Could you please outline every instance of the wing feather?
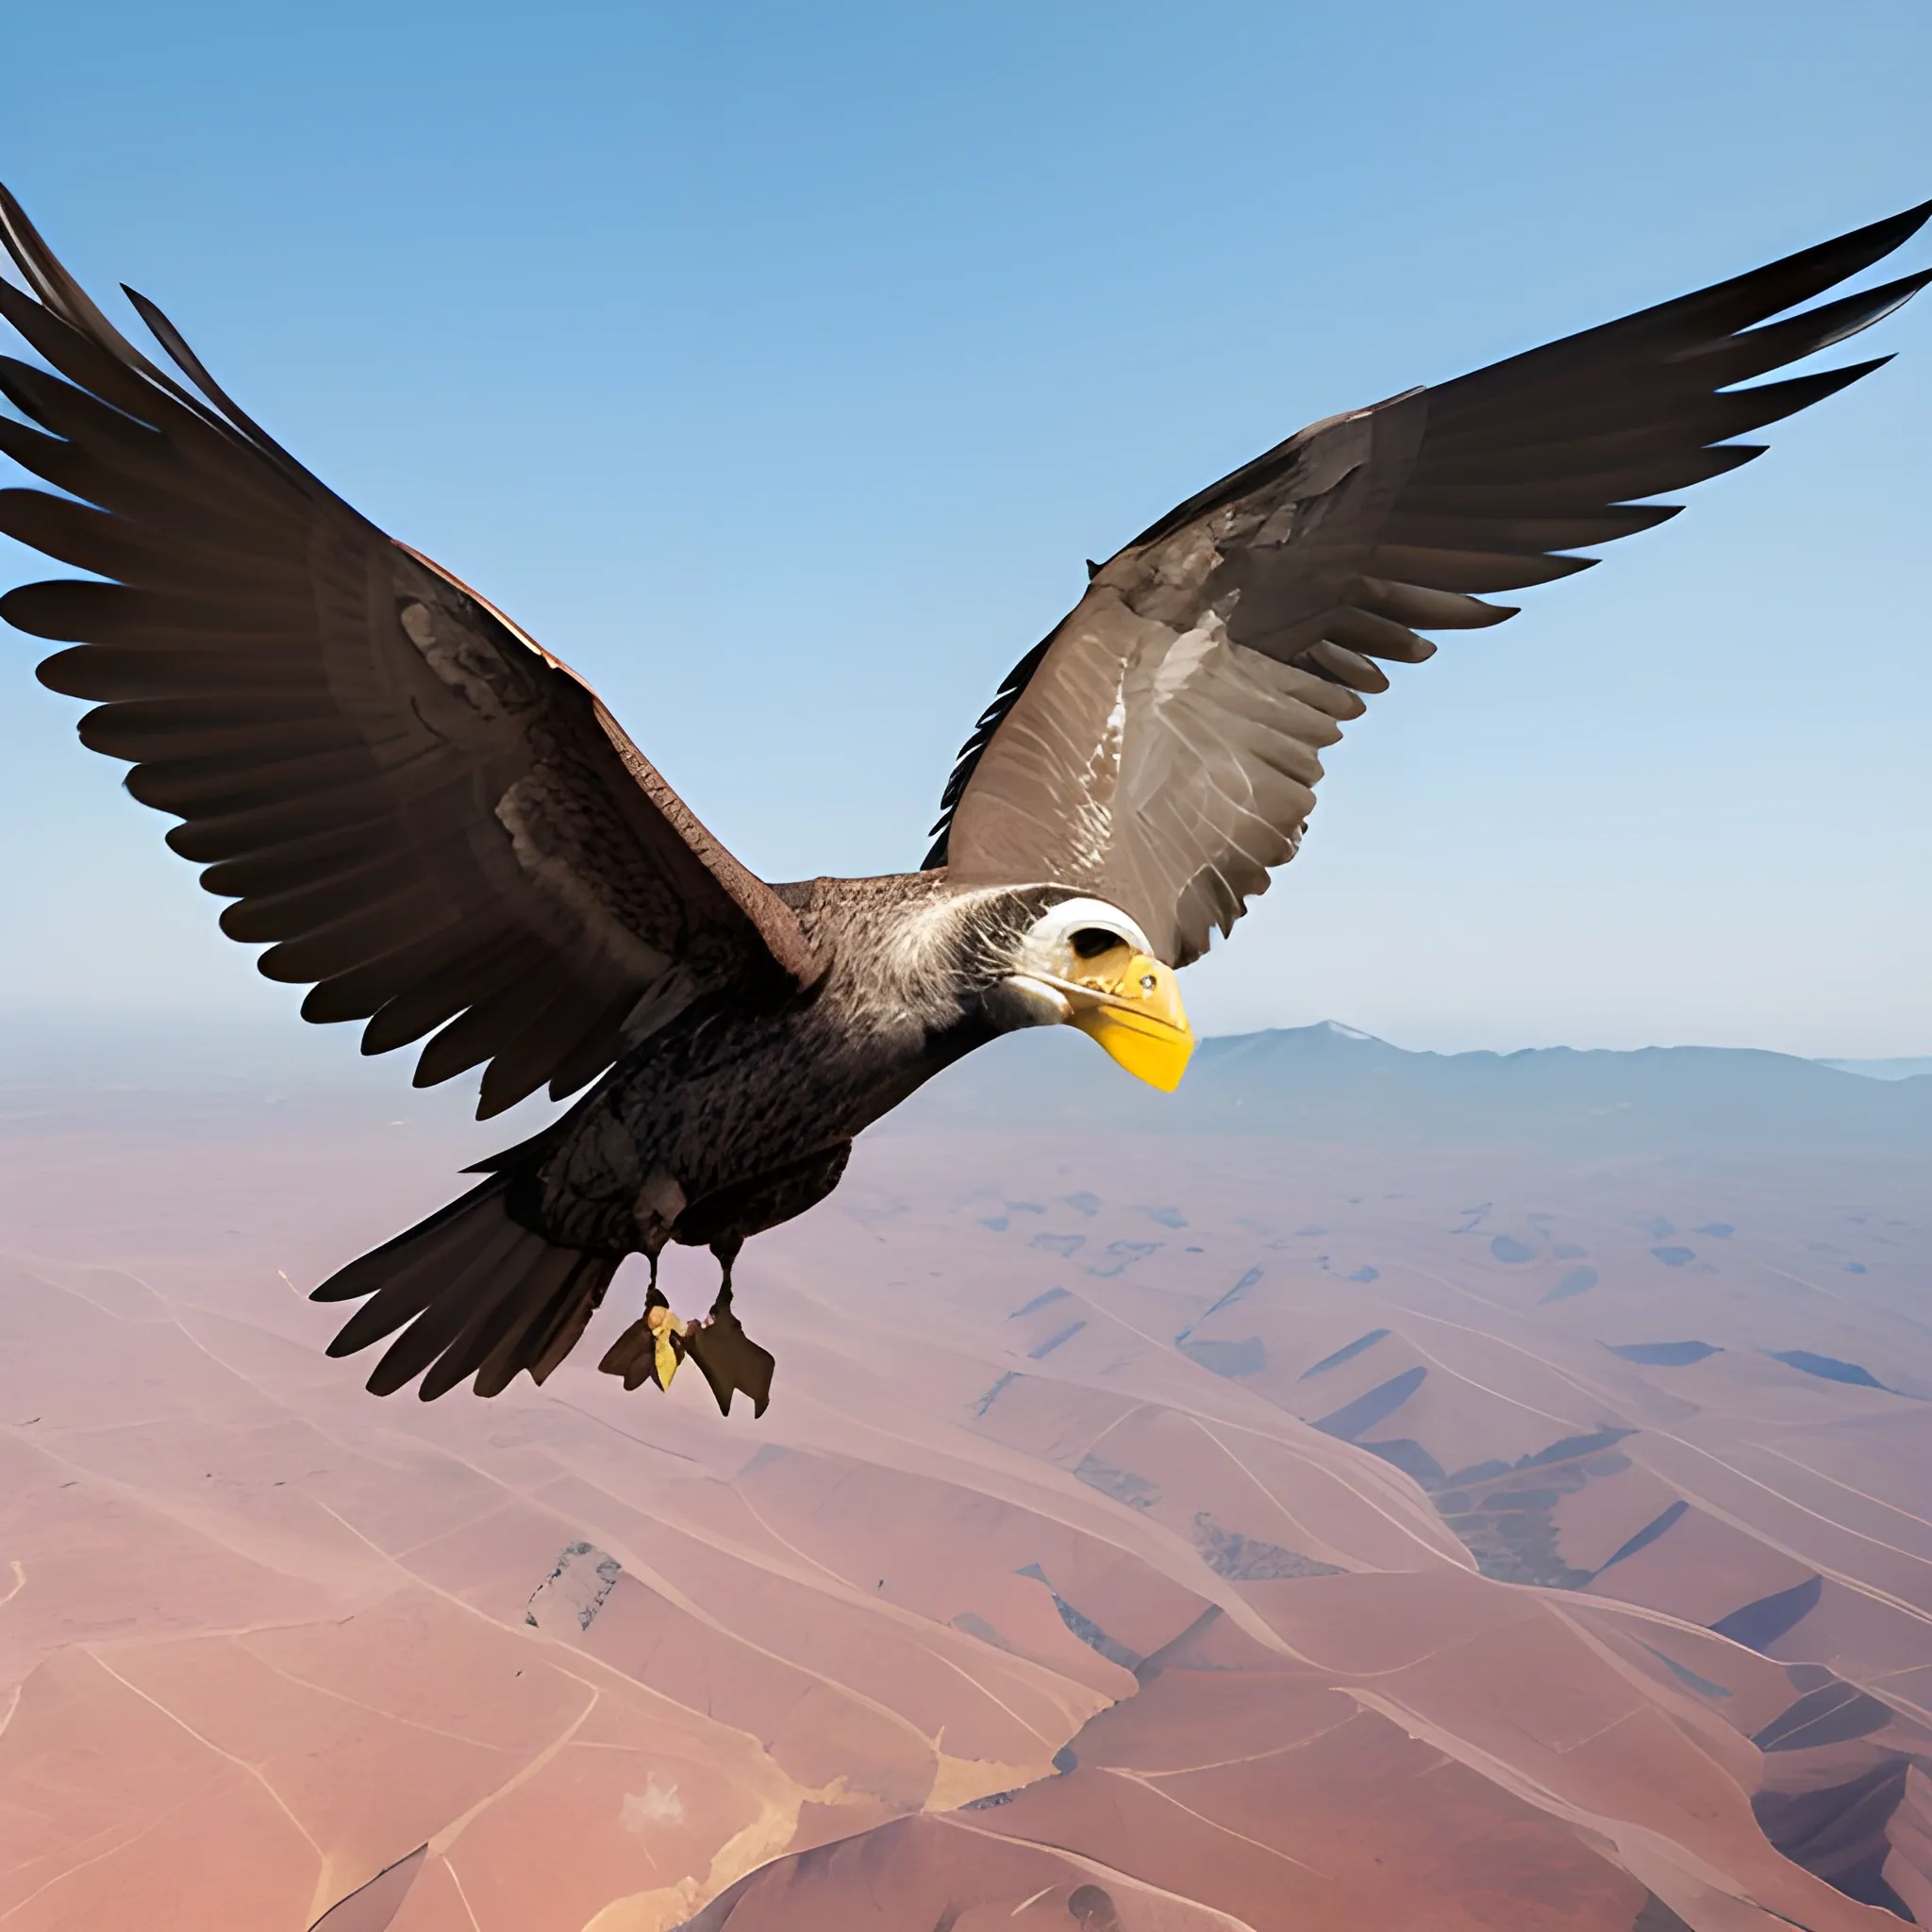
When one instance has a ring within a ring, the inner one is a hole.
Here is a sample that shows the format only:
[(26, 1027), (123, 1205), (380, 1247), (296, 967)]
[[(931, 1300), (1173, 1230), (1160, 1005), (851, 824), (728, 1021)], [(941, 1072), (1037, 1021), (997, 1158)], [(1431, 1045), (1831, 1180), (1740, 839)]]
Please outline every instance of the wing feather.
[(818, 967), (790, 908), (719, 845), (577, 679), (473, 591), (358, 516), (233, 403), (155, 305), (129, 295), (185, 384), (132, 347), (70, 277), (3, 189), (0, 232), (33, 293), (0, 281), (0, 315), (45, 366), (0, 358), (0, 389), (29, 423), (0, 422), (0, 450), (54, 490), (0, 490), (0, 531), (98, 580), (29, 583), (0, 597), (0, 617), (62, 646), (40, 669), (47, 686), (95, 704), (79, 724), (84, 743), (129, 764), (128, 791), (179, 820), (168, 841), (229, 905), (221, 924), (238, 941), (270, 945), (258, 963), (267, 977), (312, 985), (303, 1011), (314, 1021), (365, 1020), (364, 1050), (383, 1051), (436, 1031), (418, 1066), (419, 1082), (485, 1065), (481, 1109), (490, 1113), (546, 1083), (591, 1079), (647, 1026), (708, 990), (774, 997), (809, 981)]
[(1097, 570), (1076, 609), (1007, 677), (949, 775), (929, 858), (965, 884), (1051, 880), (1108, 897), (1136, 916), (1172, 964), (1194, 959), (1298, 846), (1324, 750), (1391, 680), (1380, 664), (1421, 662), (1437, 648), (1422, 631), (1485, 627), (1516, 613), (1481, 596), (1552, 582), (1592, 567), (1597, 558), (1571, 554), (1660, 525), (1679, 508), (1642, 500), (1727, 473), (1763, 452), (1728, 440), (1783, 419), (1874, 372), (1886, 358), (1766, 383), (1750, 380), (1843, 341), (1889, 315), (1932, 278), (1927, 270), (1773, 321), (1889, 255), (1932, 215), (1932, 203), (1739, 277), (1427, 389), (1312, 425), (1182, 504)]

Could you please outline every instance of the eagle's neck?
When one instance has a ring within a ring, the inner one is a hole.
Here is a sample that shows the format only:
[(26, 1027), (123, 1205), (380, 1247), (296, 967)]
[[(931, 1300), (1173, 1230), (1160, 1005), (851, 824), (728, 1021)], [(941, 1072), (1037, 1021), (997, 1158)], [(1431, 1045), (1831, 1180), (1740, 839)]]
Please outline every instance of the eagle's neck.
[(815, 880), (800, 917), (810, 940), (832, 957), (824, 995), (847, 1021), (857, 1021), (869, 1032), (936, 1035), (979, 1022), (982, 996), (1013, 970), (1022, 937), (1063, 889), (1051, 886), (967, 888), (951, 885), (942, 869), (880, 878)]

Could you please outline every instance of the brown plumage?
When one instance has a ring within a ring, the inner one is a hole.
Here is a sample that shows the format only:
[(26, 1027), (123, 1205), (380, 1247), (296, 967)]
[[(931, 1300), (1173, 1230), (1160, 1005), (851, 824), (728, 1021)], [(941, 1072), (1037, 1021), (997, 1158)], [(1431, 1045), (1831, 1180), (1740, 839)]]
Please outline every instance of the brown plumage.
[[(0, 418), (0, 449), (56, 490), (0, 491), (0, 531), (106, 581), (31, 583), (0, 599), (9, 624), (66, 645), (39, 667), (51, 688), (89, 700), (83, 741), (129, 764), (129, 791), (179, 821), (169, 833), (270, 977), (308, 985), (306, 1018), (360, 1022), (365, 1053), (420, 1042), (418, 1085), (480, 1069), (480, 1116), (537, 1091), (591, 1091), (540, 1136), (488, 1161), (476, 1189), (325, 1282), (317, 1298), (361, 1301), (330, 1353), (387, 1342), (370, 1388), (496, 1392), (525, 1370), (541, 1381), (572, 1348), (627, 1253), (652, 1260), (648, 1311), (604, 1359), (629, 1386), (695, 1358), (724, 1407), (741, 1389), (763, 1408), (772, 1359), (745, 1339), (731, 1307), (730, 1267), (744, 1238), (808, 1208), (836, 1185), (854, 1137), (954, 1058), (1011, 1027), (1070, 1021), (1158, 1086), (1177, 1080), (1191, 1041), (1172, 981), (1297, 849), (1326, 749), (1401, 665), (1433, 655), (1427, 633), (1494, 625), (1514, 613), (1482, 598), (1589, 568), (1573, 551), (1652, 528), (1677, 509), (1641, 500), (1723, 474), (1762, 452), (1727, 440), (1781, 419), (1880, 366), (1751, 382), (1871, 325), (1932, 278), (1924, 272), (1771, 323), (1880, 259), (1918, 230), (1932, 204), (1673, 303), (1306, 429), (1184, 504), (1099, 566), (1078, 606), (1009, 675), (959, 757), (924, 872), (768, 886), (720, 847), (579, 679), (468, 587), (362, 519), (238, 408), (151, 302), (129, 298), (185, 381), (146, 358), (94, 307), (1, 189), (0, 231), (31, 292), (0, 282), (0, 312), (46, 367), (0, 358), (0, 388), (32, 425)], [(711, 1246), (725, 1281), (708, 1323), (678, 1324), (655, 1291), (656, 1257), (669, 1241)]]

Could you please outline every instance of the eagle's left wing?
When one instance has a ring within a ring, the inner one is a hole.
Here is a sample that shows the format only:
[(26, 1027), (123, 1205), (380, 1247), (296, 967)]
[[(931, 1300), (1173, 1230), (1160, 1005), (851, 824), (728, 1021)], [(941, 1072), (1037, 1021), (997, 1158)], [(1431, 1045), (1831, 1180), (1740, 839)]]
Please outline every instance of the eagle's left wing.
[(1171, 965), (1195, 959), (1295, 851), (1322, 769), (1320, 754), (1390, 681), (1375, 660), (1420, 662), (1436, 649), (1419, 632), (1491, 625), (1515, 613), (1473, 595), (1541, 584), (1588, 568), (1594, 559), (1563, 554), (1655, 526), (1677, 508), (1638, 501), (1732, 470), (1762, 452), (1726, 440), (1784, 418), (1868, 374), (1886, 358), (1756, 387), (1733, 387), (1835, 343), (1884, 317), (1932, 278), (1929, 271), (1758, 327), (1891, 253), (1932, 214), (1931, 203), (1742, 276), (1507, 360), (1436, 389), (1421, 389), (1309, 427), (1179, 507), (1097, 570), (1080, 605), (1012, 673), (964, 748), (946, 791), (929, 864), (968, 884), (1056, 881), (1096, 893), (1134, 915)]

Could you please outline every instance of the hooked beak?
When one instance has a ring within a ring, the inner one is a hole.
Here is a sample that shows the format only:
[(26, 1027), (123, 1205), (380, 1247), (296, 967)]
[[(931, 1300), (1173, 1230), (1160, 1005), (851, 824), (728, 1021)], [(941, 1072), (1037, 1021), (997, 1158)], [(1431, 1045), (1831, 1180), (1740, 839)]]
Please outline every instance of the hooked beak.
[(1067, 987), (1069, 1001), (1074, 1008), (1071, 1023), (1095, 1040), (1119, 1065), (1158, 1090), (1169, 1093), (1178, 1087), (1196, 1043), (1183, 1008), (1174, 970), (1143, 954), (1131, 954), (1125, 968), (1111, 977), (1112, 983), (1092, 989)]
[(1011, 995), (1024, 1000), (1031, 1016), (1026, 1024), (1058, 1021), (1074, 1025), (1093, 1039), (1119, 1065), (1158, 1090), (1170, 1092), (1177, 1089), (1194, 1047), (1194, 1038), (1186, 1017), (1173, 970), (1147, 955), (1124, 949), (1093, 961), (1094, 971), (1075, 980), (1043, 974), (1016, 976), (1004, 983)]

